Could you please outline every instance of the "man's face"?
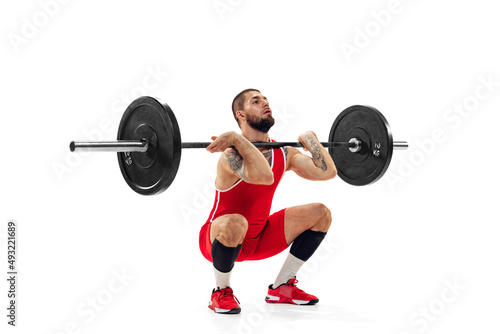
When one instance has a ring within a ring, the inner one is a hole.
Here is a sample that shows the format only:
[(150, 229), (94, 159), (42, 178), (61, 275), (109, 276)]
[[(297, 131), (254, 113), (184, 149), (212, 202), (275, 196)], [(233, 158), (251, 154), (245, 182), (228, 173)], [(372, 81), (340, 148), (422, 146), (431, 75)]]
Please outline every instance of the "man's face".
[(247, 123), (254, 129), (263, 133), (267, 133), (274, 124), (275, 120), (272, 116), (272, 112), (269, 106), (267, 98), (258, 92), (249, 92), (245, 94), (246, 98), (244, 106), (244, 112)]

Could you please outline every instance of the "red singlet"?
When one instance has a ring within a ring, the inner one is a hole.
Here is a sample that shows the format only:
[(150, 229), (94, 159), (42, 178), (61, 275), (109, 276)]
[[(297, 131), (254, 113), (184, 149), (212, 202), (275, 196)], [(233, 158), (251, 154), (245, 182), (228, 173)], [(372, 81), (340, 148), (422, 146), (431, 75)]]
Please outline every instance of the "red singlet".
[(228, 189), (224, 190), (216, 189), (214, 205), (206, 222), (202, 227), (200, 233), (200, 249), (205, 258), (211, 261), (210, 224), (217, 218), (227, 214), (240, 214), (248, 220), (248, 229), (237, 261), (262, 259), (275, 255), (288, 247), (284, 234), (284, 209), (269, 216), (275, 191), (285, 172), (286, 164), (286, 158), (282, 148), (273, 149), (271, 166), (274, 176), (274, 183), (270, 185), (261, 185), (249, 184), (241, 179)]

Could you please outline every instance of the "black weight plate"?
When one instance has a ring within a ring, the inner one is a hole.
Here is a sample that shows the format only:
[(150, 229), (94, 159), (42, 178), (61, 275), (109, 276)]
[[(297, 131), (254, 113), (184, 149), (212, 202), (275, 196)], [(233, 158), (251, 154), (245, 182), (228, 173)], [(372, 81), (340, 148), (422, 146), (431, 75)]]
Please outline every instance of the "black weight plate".
[(126, 110), (121, 120), (118, 131), (118, 140), (137, 140), (146, 139), (149, 144), (147, 152), (118, 152), (118, 160), (123, 177), (129, 186), (136, 192), (143, 195), (153, 195), (158, 194), (166, 190), (175, 178), (180, 163), (181, 151), (181, 139), (178, 124), (172, 111), (166, 103), (162, 103), (151, 97), (140, 97), (132, 102)]
[(393, 150), (393, 142), (392, 133), (388, 123), (384, 116), (375, 108), (367, 106), (356, 105), (347, 108), (337, 117), (332, 126), (329, 137), (329, 142), (348, 142), (352, 138), (358, 138), (363, 142), (361, 150), (356, 153), (351, 152), (348, 147), (333, 147), (329, 148), (329, 152), (333, 159), (336, 165), (338, 173), (342, 180), (350, 184), (359, 186), (373, 183), (380, 179), (386, 171), (391, 161)]

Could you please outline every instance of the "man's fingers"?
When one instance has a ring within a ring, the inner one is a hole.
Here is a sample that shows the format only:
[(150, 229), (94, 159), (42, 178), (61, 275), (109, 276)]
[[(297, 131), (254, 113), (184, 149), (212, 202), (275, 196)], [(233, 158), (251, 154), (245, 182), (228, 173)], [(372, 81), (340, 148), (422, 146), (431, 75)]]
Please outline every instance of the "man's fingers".
[(209, 149), (207, 147), (207, 150), (211, 153), (219, 152), (220, 151), (217, 147), (216, 145), (215, 147), (213, 147)]
[(300, 135), (298, 139), (298, 140), (302, 145), (302, 149), (307, 152), (308, 151), (306, 147), (305, 143), (302, 139)]
[(217, 146), (217, 143), (214, 142), (210, 144), (206, 149), (208, 151), (212, 151), (214, 148), (215, 147)]
[(213, 152), (214, 147), (217, 146), (218, 142), (216, 142), (217, 136), (211, 136), (211, 139), (214, 141), (208, 146), (207, 146), (206, 150), (212, 152)]
[(224, 146), (225, 146), (224, 144), (218, 141), (215, 141), (212, 143), (206, 148), (207, 150), (208, 151), (212, 153), (218, 152), (222, 152), (225, 150)]

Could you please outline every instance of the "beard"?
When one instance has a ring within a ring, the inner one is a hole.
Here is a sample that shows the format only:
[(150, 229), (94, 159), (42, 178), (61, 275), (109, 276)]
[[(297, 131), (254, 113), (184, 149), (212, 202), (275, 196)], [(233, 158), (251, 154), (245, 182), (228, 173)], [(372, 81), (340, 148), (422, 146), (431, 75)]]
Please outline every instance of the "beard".
[(275, 122), (274, 118), (271, 116), (266, 117), (268, 118), (259, 118), (256, 116), (247, 115), (247, 122), (252, 128), (256, 130), (264, 133), (268, 133), (268, 132)]

